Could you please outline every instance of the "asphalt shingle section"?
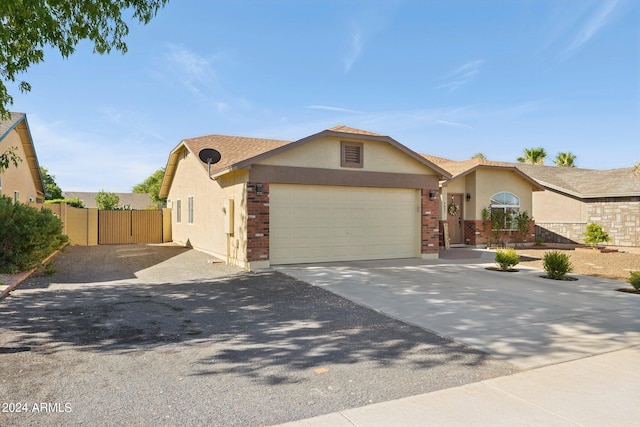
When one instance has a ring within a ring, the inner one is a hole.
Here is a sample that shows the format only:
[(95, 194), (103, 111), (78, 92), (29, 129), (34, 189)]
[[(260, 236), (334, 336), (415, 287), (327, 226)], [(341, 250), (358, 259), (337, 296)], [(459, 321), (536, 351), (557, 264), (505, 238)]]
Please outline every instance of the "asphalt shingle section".
[(8, 120), (0, 120), (0, 139), (4, 138), (8, 130), (12, 128), (19, 121), (24, 117), (25, 113), (20, 113), (10, 112), (11, 118)]

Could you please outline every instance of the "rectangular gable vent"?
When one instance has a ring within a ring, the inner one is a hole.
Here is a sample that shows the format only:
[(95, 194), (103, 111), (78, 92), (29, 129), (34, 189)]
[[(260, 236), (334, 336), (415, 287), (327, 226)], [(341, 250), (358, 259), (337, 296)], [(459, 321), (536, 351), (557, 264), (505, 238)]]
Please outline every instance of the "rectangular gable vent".
[(363, 168), (363, 143), (345, 142), (341, 142), (341, 167), (350, 167)]

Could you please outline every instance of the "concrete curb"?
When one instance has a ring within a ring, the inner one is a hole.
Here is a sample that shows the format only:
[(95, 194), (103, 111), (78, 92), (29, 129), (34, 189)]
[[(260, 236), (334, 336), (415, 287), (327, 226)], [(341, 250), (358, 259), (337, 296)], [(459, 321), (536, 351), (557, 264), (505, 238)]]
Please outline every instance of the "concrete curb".
[[(0, 293), (0, 301), (2, 300), (21, 283), (32, 275), (39, 267), (33, 267), (32, 269), (19, 273), (13, 276), (11, 280), (5, 285), (6, 287)], [(56, 250), (43, 260), (39, 265), (43, 265), (48, 262), (63, 249), (69, 244), (67, 242), (62, 246)]]

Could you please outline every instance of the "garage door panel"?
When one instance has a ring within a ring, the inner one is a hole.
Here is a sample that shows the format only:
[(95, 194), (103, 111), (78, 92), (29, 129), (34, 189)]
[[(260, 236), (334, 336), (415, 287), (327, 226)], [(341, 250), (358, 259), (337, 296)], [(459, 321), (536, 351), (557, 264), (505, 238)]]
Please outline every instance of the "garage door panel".
[(419, 201), (417, 190), (317, 186), (285, 185), (271, 184), (270, 189), (270, 259), (273, 264), (349, 260), (413, 257), (419, 253), (419, 215), (417, 211)]

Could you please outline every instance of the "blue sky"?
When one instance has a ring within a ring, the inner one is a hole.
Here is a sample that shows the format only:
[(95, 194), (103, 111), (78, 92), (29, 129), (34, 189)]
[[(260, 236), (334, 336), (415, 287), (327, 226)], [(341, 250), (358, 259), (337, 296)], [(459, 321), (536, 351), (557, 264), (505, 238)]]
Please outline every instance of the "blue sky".
[(65, 191), (127, 191), (166, 163), (168, 154), (182, 139), (209, 134), (223, 134), (295, 140), (339, 124), (387, 134), (415, 151), (461, 160), (481, 151), (491, 160), (514, 161), (527, 148), (544, 146), (550, 165), (558, 151), (573, 151), (578, 167), (601, 169), (628, 167), (640, 159), (640, 2), (635, 0), (407, 1), (292, 0), (286, 1), (173, 1), (147, 26), (131, 22), (127, 54), (96, 55), (86, 41), (80, 44), (75, 54), (64, 60), (53, 50), (21, 77), (34, 86), (28, 95), (13, 90), (15, 101), (10, 110), (26, 112), (40, 161)]

